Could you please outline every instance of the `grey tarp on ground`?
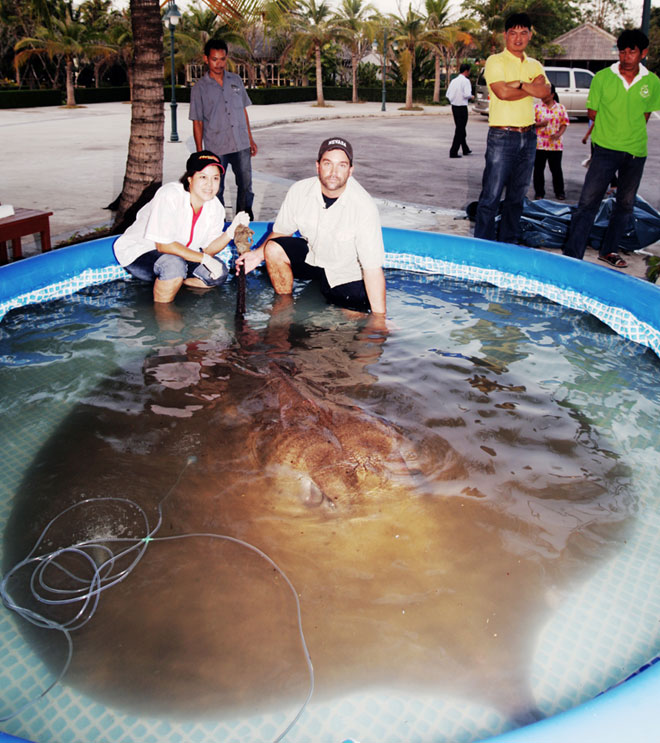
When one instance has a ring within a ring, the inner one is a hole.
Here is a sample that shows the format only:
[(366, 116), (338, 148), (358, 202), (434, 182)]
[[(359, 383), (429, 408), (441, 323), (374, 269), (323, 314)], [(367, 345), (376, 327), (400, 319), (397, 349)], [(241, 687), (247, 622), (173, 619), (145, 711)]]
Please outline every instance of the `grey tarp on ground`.
[[(535, 201), (525, 199), (521, 221), (522, 231), (521, 240), (522, 244), (532, 247), (554, 248), (561, 249), (565, 241), (571, 216), (576, 206), (544, 199)], [(620, 250), (630, 252), (654, 243), (660, 239), (660, 214), (641, 197), (637, 196), (635, 202), (632, 225), (627, 229), (619, 246)], [(608, 197), (602, 201), (589, 236), (588, 244), (596, 249), (600, 248), (615, 202), (615, 197)]]

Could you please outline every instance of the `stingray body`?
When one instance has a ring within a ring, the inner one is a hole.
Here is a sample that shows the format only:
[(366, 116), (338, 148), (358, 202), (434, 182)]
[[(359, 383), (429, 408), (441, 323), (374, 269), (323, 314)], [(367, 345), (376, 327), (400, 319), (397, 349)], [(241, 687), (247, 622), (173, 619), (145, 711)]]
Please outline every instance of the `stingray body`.
[[(486, 453), (461, 451), (416, 415), (399, 415), (400, 421), (418, 417), (418, 425), (403, 426), (373, 412), (361, 397), (321, 390), (314, 375), (259, 340), (246, 351), (246, 342), (225, 349), (201, 343), (164, 350), (146, 360), (142, 380), (120, 373), (75, 410), (40, 453), (19, 494), (7, 538), (7, 564), (25, 555), (49, 520), (73, 503), (93, 500), (56, 523), (42, 549), (85, 541), (144, 536), (134, 508), (103, 501), (107, 496), (129, 498), (139, 504), (153, 525), (163, 516), (158, 533), (128, 577), (103, 595), (95, 615), (74, 637), (73, 663), (66, 680), (103, 699), (151, 714), (216, 715), (258, 713), (305, 697), (308, 683), (292, 598), (283, 578), (255, 552), (218, 534), (246, 541), (267, 553), (286, 572), (301, 600), (303, 626), (315, 668), (317, 697), (377, 686), (424, 689), (491, 705), (512, 720), (527, 721), (537, 715), (527, 676), (536, 637), (549, 611), (547, 596), (578, 581), (623, 538), (630, 521), (627, 473), (611, 453), (584, 442), (583, 423), (561, 408), (553, 409), (552, 420), (527, 425), (503, 399), (525, 391), (500, 381), (486, 384), (488, 371), (466, 377), (466, 395), (478, 390), (481, 409), (493, 404), (520, 438), (538, 436), (537, 449), (544, 451), (545, 471)], [(539, 432), (549, 427), (567, 443), (553, 449)], [(392, 393), (400, 411), (415, 406), (401, 391)], [(308, 349), (311, 370), (320, 358)]]

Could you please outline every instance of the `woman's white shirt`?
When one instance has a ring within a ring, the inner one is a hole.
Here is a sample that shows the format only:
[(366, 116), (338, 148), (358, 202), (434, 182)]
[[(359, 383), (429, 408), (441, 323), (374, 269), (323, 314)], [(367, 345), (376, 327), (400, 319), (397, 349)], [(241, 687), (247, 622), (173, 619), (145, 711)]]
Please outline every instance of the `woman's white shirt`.
[[(189, 245), (193, 214), (189, 193), (180, 182), (170, 182), (159, 188), (152, 200), (139, 211), (135, 221), (115, 242), (113, 248), (116, 257), (121, 266), (128, 266), (143, 254), (156, 249), (156, 243), (164, 244), (178, 242), (194, 250), (201, 251), (224, 232), (225, 209), (216, 197), (204, 203), (196, 223), (192, 239)], [(233, 254), (228, 246), (215, 256), (228, 265)]]

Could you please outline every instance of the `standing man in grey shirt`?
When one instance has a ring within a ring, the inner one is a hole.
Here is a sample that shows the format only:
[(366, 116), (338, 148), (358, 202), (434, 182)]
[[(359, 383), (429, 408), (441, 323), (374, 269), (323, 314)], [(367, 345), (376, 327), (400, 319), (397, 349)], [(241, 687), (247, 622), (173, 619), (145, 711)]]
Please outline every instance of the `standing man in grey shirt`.
[(248, 213), (250, 220), (254, 219), (252, 208), (253, 202), (251, 158), (257, 154), (258, 148), (252, 136), (247, 111), (251, 101), (246, 92), (240, 76), (226, 70), (228, 50), (226, 42), (220, 39), (211, 39), (205, 44), (204, 59), (209, 71), (196, 82), (191, 92), (189, 119), (193, 121), (193, 133), (197, 151), (207, 149), (218, 155), (225, 170), (222, 176), (218, 197), (224, 206), (224, 183), (227, 166), (231, 165), (235, 178), (237, 190), (236, 213), (243, 211)]

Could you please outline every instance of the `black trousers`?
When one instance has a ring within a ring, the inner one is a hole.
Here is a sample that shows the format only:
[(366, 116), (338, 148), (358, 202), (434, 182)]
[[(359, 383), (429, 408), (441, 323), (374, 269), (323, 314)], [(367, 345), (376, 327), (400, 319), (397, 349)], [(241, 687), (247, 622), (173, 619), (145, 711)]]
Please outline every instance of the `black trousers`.
[(468, 106), (456, 106), (452, 105), (451, 109), (455, 124), (455, 131), (453, 141), (450, 150), (450, 155), (457, 155), (460, 146), (464, 154), (468, 153), (470, 149), (467, 144), (466, 137), (466, 129), (468, 118)]
[(561, 164), (562, 156), (562, 151), (538, 150), (536, 152), (533, 176), (533, 182), (535, 194), (535, 198), (540, 199), (545, 197), (545, 181), (544, 174), (546, 162), (548, 163), (551, 172), (554, 192), (556, 197), (565, 196), (565, 191), (563, 175)]

